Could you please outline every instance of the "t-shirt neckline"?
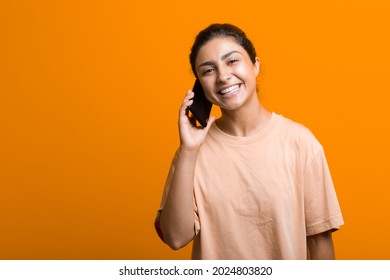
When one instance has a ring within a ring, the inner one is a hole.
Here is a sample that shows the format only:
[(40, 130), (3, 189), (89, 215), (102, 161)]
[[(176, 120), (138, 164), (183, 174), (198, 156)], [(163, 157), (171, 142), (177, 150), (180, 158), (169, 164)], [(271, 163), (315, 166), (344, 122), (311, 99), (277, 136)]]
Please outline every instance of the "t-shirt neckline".
[(264, 127), (256, 133), (252, 135), (248, 136), (235, 136), (228, 134), (224, 132), (218, 127), (216, 123), (214, 123), (210, 129), (210, 134), (215, 137), (218, 141), (222, 141), (227, 142), (234, 144), (247, 144), (255, 142), (267, 136), (272, 130), (281, 118), (281, 116), (273, 112), (272, 113), (270, 118)]

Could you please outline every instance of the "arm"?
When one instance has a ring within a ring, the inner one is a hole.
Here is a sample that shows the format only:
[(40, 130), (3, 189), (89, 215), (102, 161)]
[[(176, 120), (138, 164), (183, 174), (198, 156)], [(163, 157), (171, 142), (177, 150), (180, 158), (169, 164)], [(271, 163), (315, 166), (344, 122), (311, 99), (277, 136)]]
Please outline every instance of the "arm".
[(322, 233), (321, 233), (307, 237), (307, 242), (310, 255), (310, 259), (315, 260), (333, 260), (335, 259), (335, 255), (332, 237), (332, 233), (331, 231), (327, 231)]
[(179, 123), (180, 145), (177, 157), (176, 166), (167, 198), (160, 217), (160, 226), (164, 237), (164, 241), (173, 249), (177, 250), (189, 243), (194, 237), (195, 233), (194, 229), (195, 223), (193, 193), (193, 186), (196, 162), (200, 146), (202, 145), (206, 137), (207, 133), (215, 118), (211, 117), (206, 128), (202, 129), (195, 126), (193, 124), (186, 114), (187, 107), (193, 103), (191, 99), (194, 95), (192, 91), (188, 91), (179, 112)]
[(189, 151), (180, 147), (177, 157), (176, 167), (168, 195), (160, 217), (160, 225), (164, 237), (164, 241), (173, 249), (177, 250), (189, 243), (194, 237), (195, 232), (194, 227), (195, 223), (193, 195), (193, 185), (195, 165), (197, 156), (197, 151)]

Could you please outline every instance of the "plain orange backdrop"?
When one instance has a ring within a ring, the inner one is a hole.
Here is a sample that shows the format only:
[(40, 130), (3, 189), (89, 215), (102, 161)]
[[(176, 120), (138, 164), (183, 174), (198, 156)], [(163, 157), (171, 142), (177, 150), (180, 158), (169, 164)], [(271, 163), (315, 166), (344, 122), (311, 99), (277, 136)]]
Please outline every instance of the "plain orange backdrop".
[(188, 57), (190, 47), (198, 31), (213, 22), (230, 22), (242, 28), (254, 43), (261, 61), (261, 72), (258, 79), (261, 101), (269, 109), (299, 122), (310, 128), (324, 146), (346, 224), (334, 236), (337, 259), (390, 259), (389, 233), (390, 229), (389, 115), (390, 85), (389, 3), (381, 0), (275, 1), (124, 1), (59, 1), (37, 0), (33, 1), (3, 1), (0, 5), (0, 259), (190, 259), (190, 245), (179, 251), (172, 251), (160, 241), (154, 231), (153, 223), (172, 156), (178, 144), (177, 117), (181, 100), (193, 82)]

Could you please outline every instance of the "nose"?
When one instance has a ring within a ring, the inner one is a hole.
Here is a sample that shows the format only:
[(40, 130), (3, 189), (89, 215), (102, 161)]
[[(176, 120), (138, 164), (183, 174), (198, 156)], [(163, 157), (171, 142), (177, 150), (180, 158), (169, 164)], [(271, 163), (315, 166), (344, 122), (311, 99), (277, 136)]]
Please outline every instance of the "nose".
[(231, 74), (228, 68), (227, 70), (225, 67), (222, 67), (218, 69), (218, 83), (222, 83), (221, 84), (225, 83), (231, 79)]

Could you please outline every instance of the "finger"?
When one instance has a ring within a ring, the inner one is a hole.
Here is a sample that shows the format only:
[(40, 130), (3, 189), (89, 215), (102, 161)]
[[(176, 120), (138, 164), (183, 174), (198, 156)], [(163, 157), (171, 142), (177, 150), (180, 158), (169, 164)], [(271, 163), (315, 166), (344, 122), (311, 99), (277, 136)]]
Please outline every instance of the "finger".
[(193, 99), (194, 95), (195, 94), (191, 91), (189, 89), (183, 101), (183, 103)]
[(182, 104), (180, 108), (180, 112), (184, 113), (185, 109), (190, 105), (194, 102), (193, 101), (191, 98), (188, 97), (191, 96), (189, 92), (188, 92), (184, 99), (183, 100)]
[(183, 100), (182, 105), (183, 106), (188, 106), (187, 102), (188, 103), (194, 96), (194, 93), (190, 90), (188, 90)]
[(179, 122), (185, 121), (184, 120), (184, 118), (187, 117), (190, 123), (194, 126), (196, 126), (196, 120), (190, 117), (189, 112), (189, 108), (187, 107), (193, 104), (193, 100), (194, 94), (191, 90), (188, 90), (183, 100), (183, 102), (180, 108), (179, 113)]
[(189, 107), (187, 107), (186, 110), (186, 115), (188, 118), (188, 119), (192, 126), (196, 126), (196, 119), (194, 115), (193, 115), (189, 109)]
[(193, 104), (193, 100), (189, 100), (185, 102), (184, 101), (180, 109), (180, 114), (188, 115), (188, 106), (189, 106)]

